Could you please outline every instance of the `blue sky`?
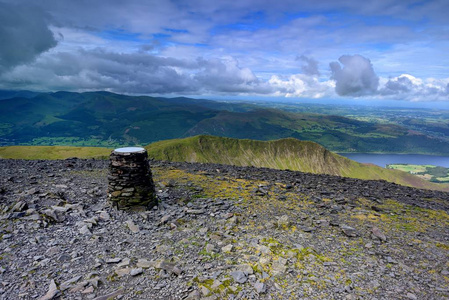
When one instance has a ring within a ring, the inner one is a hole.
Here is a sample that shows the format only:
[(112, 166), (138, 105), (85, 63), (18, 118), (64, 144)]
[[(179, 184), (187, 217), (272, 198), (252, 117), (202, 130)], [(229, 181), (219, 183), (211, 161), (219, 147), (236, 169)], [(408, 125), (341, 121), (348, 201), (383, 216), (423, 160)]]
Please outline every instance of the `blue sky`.
[(375, 101), (436, 102), (444, 106), (449, 102), (449, 1), (381, 0), (368, 2), (341, 0), (303, 1), (277, 0), (208, 1), (204, 0), (179, 1), (97, 0), (93, 1), (49, 0), (0, 0), (0, 89), (60, 90), (79, 91), (106, 90), (119, 93), (151, 95), (262, 99), (273, 98), (295, 100)]

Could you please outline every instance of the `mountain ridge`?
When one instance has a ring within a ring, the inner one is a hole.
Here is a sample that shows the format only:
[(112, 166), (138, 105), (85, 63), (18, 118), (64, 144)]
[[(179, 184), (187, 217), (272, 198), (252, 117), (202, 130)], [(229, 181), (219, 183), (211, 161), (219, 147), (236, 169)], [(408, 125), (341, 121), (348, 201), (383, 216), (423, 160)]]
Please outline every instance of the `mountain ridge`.
[(146, 146), (149, 156), (155, 159), (184, 162), (216, 163), (230, 165), (264, 167), (276, 169), (286, 169), (317, 174), (325, 174), (369, 180), (385, 180), (403, 185), (449, 191), (449, 186), (431, 183), (411, 174), (395, 170), (389, 170), (373, 165), (362, 164), (351, 160), (332, 152), (318, 144), (310, 141), (302, 141), (292, 138), (283, 139), (272, 141), (260, 141), (244, 139), (236, 139), (201, 135), (193, 137), (156, 142)]
[(78, 93), (60, 91), (55, 93), (42, 93), (32, 97), (3, 99), (0, 114), (0, 145), (43, 145), (94, 146), (116, 147), (124, 145), (144, 145), (156, 141), (205, 134), (236, 138), (271, 140), (290, 137), (317, 142), (329, 149), (338, 152), (367, 152), (433, 154), (449, 155), (449, 142), (393, 124), (381, 124), (338, 116), (291, 112), (244, 103), (221, 102), (201, 99), (130, 96), (104, 92), (94, 92)]

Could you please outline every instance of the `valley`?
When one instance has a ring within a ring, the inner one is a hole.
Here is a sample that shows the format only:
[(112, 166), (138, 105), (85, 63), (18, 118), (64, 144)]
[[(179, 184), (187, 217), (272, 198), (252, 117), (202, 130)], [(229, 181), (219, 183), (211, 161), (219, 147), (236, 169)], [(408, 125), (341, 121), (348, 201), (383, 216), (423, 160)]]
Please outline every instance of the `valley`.
[[(377, 109), (370, 113), (337, 108), (332, 115), (330, 108), (316, 108), (320, 106), (283, 106), (269, 107), (252, 103), (220, 102), (208, 100), (184, 98), (170, 98), (139, 96), (129, 96), (104, 92), (75, 93), (71, 92), (41, 93), (36, 94), (21, 92), (17, 97), (0, 100), (2, 104), (0, 115), (0, 146), (25, 145), (49, 146), (54, 145), (79, 146), (114, 147), (125, 145), (144, 145), (158, 141), (204, 134), (242, 139), (271, 140), (291, 137), (316, 142), (334, 152), (362, 152), (432, 154), (449, 155), (449, 141), (447, 137), (447, 117), (444, 111), (438, 114), (423, 110), (418, 117), (406, 112), (395, 112), (395, 118), (391, 117), (389, 111), (379, 114)], [(417, 126), (423, 130), (416, 130)], [(424, 114), (425, 118), (419, 118)]]

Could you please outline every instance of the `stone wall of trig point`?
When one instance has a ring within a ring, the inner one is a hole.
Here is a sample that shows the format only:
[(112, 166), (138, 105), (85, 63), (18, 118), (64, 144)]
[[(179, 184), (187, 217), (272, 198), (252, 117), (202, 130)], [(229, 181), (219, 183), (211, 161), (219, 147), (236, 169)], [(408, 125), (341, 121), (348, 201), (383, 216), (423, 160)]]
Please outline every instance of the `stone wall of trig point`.
[(108, 199), (116, 208), (125, 210), (128, 209), (149, 209), (157, 204), (157, 200), (153, 181), (148, 159), (147, 151), (143, 148), (138, 147), (117, 148), (110, 154), (109, 172), (108, 179), (109, 183), (108, 188)]

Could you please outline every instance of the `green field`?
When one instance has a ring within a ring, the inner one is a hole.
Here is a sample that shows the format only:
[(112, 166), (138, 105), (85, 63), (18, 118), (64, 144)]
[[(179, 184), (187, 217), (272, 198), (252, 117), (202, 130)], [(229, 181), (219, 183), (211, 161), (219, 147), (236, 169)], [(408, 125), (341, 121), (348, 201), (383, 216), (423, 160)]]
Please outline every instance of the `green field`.
[(442, 183), (449, 182), (449, 168), (441, 167), (442, 166), (426, 165), (402, 164), (391, 164), (386, 167), (390, 169), (400, 170), (415, 175), (432, 182)]
[(52, 160), (57, 159), (65, 159), (73, 157), (82, 158), (87, 158), (106, 159), (113, 149), (96, 147), (81, 147), (59, 146), (9, 146), (7, 147), (0, 147), (0, 158), (9, 159), (27, 159), (31, 160), (36, 159)]

